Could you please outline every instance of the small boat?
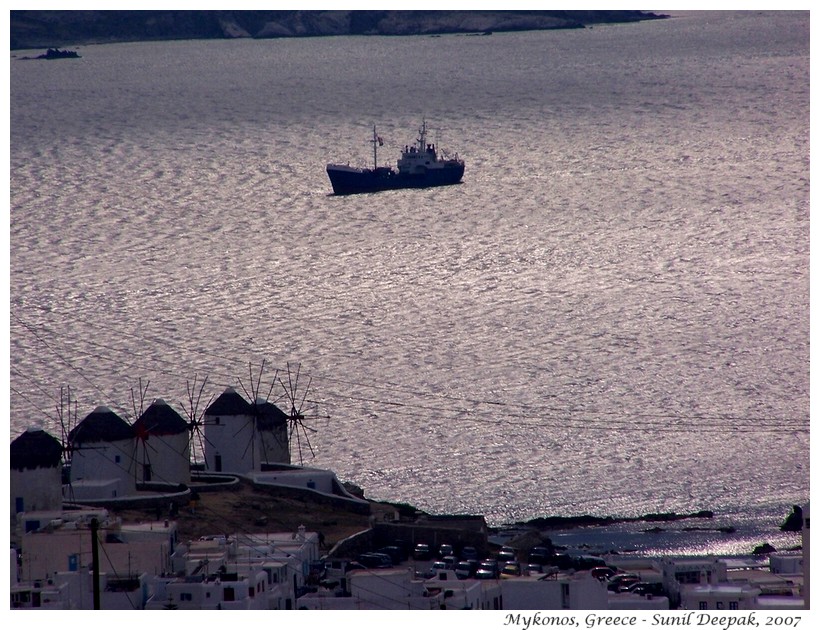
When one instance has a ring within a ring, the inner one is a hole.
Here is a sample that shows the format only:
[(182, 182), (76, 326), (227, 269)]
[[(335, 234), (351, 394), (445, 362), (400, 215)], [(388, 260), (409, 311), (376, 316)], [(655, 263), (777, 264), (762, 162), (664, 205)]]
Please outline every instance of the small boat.
[(424, 120), (415, 145), (406, 145), (398, 161), (396, 170), (389, 166), (378, 166), (377, 150), (379, 146), (383, 146), (383, 139), (377, 134), (376, 127), (373, 128), (373, 168), (360, 168), (337, 164), (327, 164), (327, 172), (335, 194), (340, 195), (408, 188), (423, 188), (460, 183), (463, 176), (465, 164), (456, 154), (451, 157), (439, 153), (435, 144), (427, 142), (427, 126)]

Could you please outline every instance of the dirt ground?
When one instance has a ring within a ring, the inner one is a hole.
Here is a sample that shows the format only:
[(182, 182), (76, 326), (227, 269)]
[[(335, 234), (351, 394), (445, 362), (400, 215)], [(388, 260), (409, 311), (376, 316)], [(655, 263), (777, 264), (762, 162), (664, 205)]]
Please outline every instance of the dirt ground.
[(372, 517), (381, 521), (386, 513), (392, 513), (395, 508), (387, 504), (371, 502), (371, 515), (354, 513), (335, 507), (298, 499), (277, 497), (275, 490), (258, 489), (244, 483), (232, 489), (215, 492), (201, 492), (195, 505), (179, 506), (174, 516), (171, 509), (148, 508), (111, 511), (125, 522), (143, 522), (169, 518), (177, 522), (179, 539), (183, 541), (195, 539), (207, 535), (226, 535), (271, 532), (294, 531), (303, 524), (307, 530), (319, 533), (323, 551), (329, 550), (336, 542), (356, 533), (369, 528)]

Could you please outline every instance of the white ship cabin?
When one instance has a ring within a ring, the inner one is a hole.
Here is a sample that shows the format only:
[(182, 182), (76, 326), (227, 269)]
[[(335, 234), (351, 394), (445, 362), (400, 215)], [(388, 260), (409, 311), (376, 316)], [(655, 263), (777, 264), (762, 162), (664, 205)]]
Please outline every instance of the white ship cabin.
[(137, 483), (155, 483), (176, 485), (181, 483), (190, 484), (190, 437), (188, 424), (179, 414), (162, 399), (156, 399), (142, 414), (133, 425), (135, 440), (135, 477)]
[(419, 131), (419, 137), (414, 145), (405, 146), (400, 158), (396, 163), (400, 174), (416, 174), (423, 175), (429, 168), (440, 168), (446, 160), (440, 160), (435, 144), (427, 142), (427, 132), (426, 123), (423, 124)]
[(68, 486), (63, 489), (66, 500), (75, 501), (109, 499), (133, 495), (137, 492), (134, 476), (134, 440), (132, 427), (108, 407), (100, 406), (82, 420), (69, 434), (69, 447), (71, 451), (71, 466)]
[(14, 440), (10, 446), (10, 483), (11, 515), (18, 514), (22, 512), (60, 510), (62, 506), (62, 446), (58, 440), (40, 428), (30, 428)]

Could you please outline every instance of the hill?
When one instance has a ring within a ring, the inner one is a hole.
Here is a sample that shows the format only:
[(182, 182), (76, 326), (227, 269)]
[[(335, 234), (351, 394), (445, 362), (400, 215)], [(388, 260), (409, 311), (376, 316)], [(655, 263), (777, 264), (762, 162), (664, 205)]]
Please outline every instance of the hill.
[(428, 35), (452, 33), (481, 33), (569, 28), (582, 28), (595, 24), (631, 22), (669, 17), (643, 11), (486, 11), (306, 11), (292, 10), (270, 11), (103, 11), (18, 10), (10, 12), (10, 46), (12, 50), (84, 44), (185, 39), (208, 39), (306, 37), (344, 35)]

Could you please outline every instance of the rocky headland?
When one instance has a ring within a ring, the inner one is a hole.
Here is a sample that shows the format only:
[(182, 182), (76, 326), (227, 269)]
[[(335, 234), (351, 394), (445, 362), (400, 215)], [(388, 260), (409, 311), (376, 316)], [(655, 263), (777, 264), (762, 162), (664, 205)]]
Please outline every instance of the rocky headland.
[(322, 11), (281, 10), (277, 11), (175, 11), (81, 10), (71, 11), (49, 10), (17, 10), (10, 12), (10, 46), (12, 50), (84, 44), (185, 39), (210, 39), (307, 37), (353, 35), (393, 35), (489, 34), (495, 32), (579, 28), (608, 23), (624, 23), (665, 18), (669, 16), (634, 10), (540, 11), (397, 11), (350, 10)]

